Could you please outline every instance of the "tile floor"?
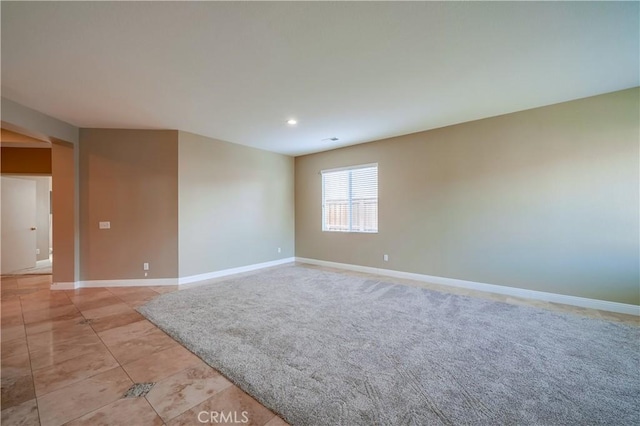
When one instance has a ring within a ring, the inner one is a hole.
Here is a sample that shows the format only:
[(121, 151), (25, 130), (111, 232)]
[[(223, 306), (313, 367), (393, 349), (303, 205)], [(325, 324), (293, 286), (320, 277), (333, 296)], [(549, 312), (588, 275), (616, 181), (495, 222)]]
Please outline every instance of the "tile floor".
[[(226, 424), (207, 417), (207, 413), (236, 413), (236, 418), (226, 418), (237, 424), (243, 420), (242, 412), (247, 412), (248, 425), (283, 426), (285, 422), (260, 404), (136, 312), (134, 308), (165, 292), (176, 291), (176, 287), (145, 287), (93, 288), (65, 291), (49, 291), (51, 276), (1, 277), (1, 367), (2, 385), (1, 416), (3, 425), (115, 425), (119, 424), (164, 425)], [(636, 325), (640, 325), (640, 317), (435, 285), (415, 281), (383, 277), (386, 281), (517, 304), (521, 304)], [(146, 395), (129, 398), (122, 397), (133, 383), (156, 383)], [(359, 276), (368, 274), (340, 270), (339, 272)], [(305, 265), (309, 267), (333, 270), (328, 268)]]
[[(111, 425), (124, 424), (147, 425), (184, 425), (207, 424), (198, 420), (208, 420), (208, 424), (226, 424), (220, 416), (212, 423), (210, 412), (226, 415), (226, 420), (241, 421), (247, 418), (250, 425), (282, 426), (286, 423), (137, 313), (134, 308), (167, 291), (175, 291), (176, 287), (89, 288), (70, 291), (50, 291), (51, 275), (28, 275), (17, 277), (1, 277), (1, 425)], [(123, 398), (133, 383), (156, 383), (145, 396)]]

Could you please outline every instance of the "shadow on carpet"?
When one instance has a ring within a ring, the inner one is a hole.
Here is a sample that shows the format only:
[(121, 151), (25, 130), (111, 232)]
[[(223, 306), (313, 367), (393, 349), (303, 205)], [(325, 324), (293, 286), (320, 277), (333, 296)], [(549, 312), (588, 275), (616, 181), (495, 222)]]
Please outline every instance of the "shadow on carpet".
[(419, 425), (434, 424), (457, 425), (533, 424), (540, 425), (599, 424), (625, 425), (640, 424), (640, 329), (634, 326), (394, 284), (298, 266), (288, 266), (188, 290), (163, 295), (138, 309), (141, 313), (228, 378), (293, 425)]

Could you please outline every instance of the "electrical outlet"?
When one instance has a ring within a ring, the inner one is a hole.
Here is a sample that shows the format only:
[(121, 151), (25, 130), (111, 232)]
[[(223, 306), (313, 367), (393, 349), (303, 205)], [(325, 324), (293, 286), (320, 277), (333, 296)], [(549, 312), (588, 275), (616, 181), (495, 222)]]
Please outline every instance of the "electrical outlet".
[(280, 252), (281, 254), (281, 249), (279, 246), (277, 250), (279, 254)]
[(149, 269), (149, 263), (145, 263), (147, 262), (143, 263), (143, 270), (148, 271)]
[(388, 254), (384, 254), (383, 256), (383, 260), (386, 262), (387, 261), (389, 261), (389, 257)]
[(40, 253), (40, 249), (36, 249), (36, 254), (39, 255)]
[(108, 221), (101, 221), (103, 222), (99, 222), (99, 229), (110, 229), (110, 222)]

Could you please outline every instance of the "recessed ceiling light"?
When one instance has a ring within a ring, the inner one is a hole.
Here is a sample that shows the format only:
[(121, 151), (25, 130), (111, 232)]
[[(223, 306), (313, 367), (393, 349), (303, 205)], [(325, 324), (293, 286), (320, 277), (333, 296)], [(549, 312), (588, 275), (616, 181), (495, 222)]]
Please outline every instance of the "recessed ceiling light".
[(295, 125), (297, 124), (297, 120), (293, 119), (289, 119), (288, 121), (287, 119), (287, 124), (291, 125)]

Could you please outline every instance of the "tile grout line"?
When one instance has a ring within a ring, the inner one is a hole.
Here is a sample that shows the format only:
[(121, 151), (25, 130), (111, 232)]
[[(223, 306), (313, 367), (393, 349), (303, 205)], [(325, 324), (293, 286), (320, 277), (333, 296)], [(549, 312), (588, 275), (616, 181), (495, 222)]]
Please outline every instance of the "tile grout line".
[[(96, 330), (94, 330), (92, 325), (89, 321), (89, 325), (99, 339), (116, 361), (120, 367), (135, 386), (136, 381), (131, 377), (129, 373), (111, 351), (111, 350), (103, 340)], [(148, 400), (145, 395), (141, 398), (144, 398), (146, 403), (149, 405), (163, 423), (163, 424), (167, 424), (162, 418), (155, 408)], [(109, 290), (108, 288), (104, 287), (105, 291), (106, 290), (124, 303), (123, 299)], [(95, 410), (96, 411), (104, 407), (104, 406)], [(122, 397), (117, 400), (123, 399)], [(130, 362), (138, 361), (134, 360)], [(88, 412), (84, 415), (89, 414)]]
[[(83, 319), (89, 321), (87, 324), (92, 331), (100, 341), (105, 348), (117, 363), (120, 368), (122, 368), (117, 358), (113, 355), (108, 347), (102, 340), (96, 331), (91, 326), (90, 319), (86, 318), (82, 312), (69, 296), (66, 294), (67, 297), (76, 310), (80, 314)], [(40, 396), (44, 396), (56, 391), (58, 391), (77, 384), (81, 382), (89, 379), (105, 372), (101, 372), (86, 377), (82, 379), (59, 388), (50, 391)], [(100, 409), (111, 403), (108, 403), (97, 408), (88, 413), (85, 413), (79, 416), (69, 420), (65, 422), (65, 424), (71, 422), (80, 418), (90, 413)], [(118, 367), (113, 367), (112, 369), (106, 370), (109, 371)], [(34, 393), (35, 391), (35, 382), (34, 384)], [(47, 333), (45, 331), (41, 333)], [(68, 340), (72, 340), (72, 338)]]
[(27, 336), (25, 319), (24, 318), (24, 310), (22, 296), (18, 297), (20, 304), (20, 308), (23, 324), (25, 335), (25, 342), (27, 349), (27, 355), (29, 362), (29, 367), (31, 374), (31, 378), (33, 386), (34, 398), (36, 406), (36, 410), (38, 415), (38, 420), (39, 424), (43, 424), (41, 418), (38, 397), (36, 393), (36, 387), (34, 375), (34, 372), (31, 361), (31, 353)]
[[(178, 417), (196, 406), (216, 396), (218, 392), (209, 398), (208, 398), (203, 401), (198, 402), (172, 417), (166, 420), (163, 418), (151, 402), (147, 397), (148, 394), (143, 396), (143, 397), (147, 403), (154, 411), (162, 421), (164, 425)], [(181, 347), (192, 353), (189, 349), (184, 347), (181, 343), (176, 340), (161, 329), (155, 324), (151, 322), (152, 325), (174, 341)], [(186, 367), (168, 376), (163, 378), (159, 381), (156, 384), (174, 375), (178, 374), (187, 370), (192, 367)], [(118, 295), (109, 290), (109, 288), (105, 288), (105, 289), (128, 305), (128, 303)], [(129, 374), (125, 368), (118, 361), (124, 371), (131, 380), (135, 385), (136, 382)], [(214, 369), (205, 362), (199, 357), (197, 358), (204, 363), (207, 367), (212, 369), (222, 376), (221, 373)], [(153, 291), (157, 293), (157, 297), (163, 294), (151, 289)], [(131, 363), (143, 358), (139, 358), (138, 360), (134, 360), (130, 361)], [(132, 307), (132, 309), (136, 309)], [(196, 357), (198, 356), (194, 354)]]
[[(120, 361), (114, 356), (112, 350), (106, 344), (95, 328), (90, 319), (86, 317), (85, 313), (78, 307), (83, 304), (80, 300), (76, 301), (72, 300), (74, 294), (74, 290), (66, 290), (63, 292), (65, 301), (74, 306), (74, 313), (79, 314), (79, 316), (71, 319), (71, 320), (80, 319), (86, 320), (91, 330), (90, 334), (96, 336), (98, 340), (104, 347), (109, 354), (113, 357), (117, 364), (117, 366), (123, 369), (126, 376), (132, 383), (136, 383)], [(31, 300), (31, 303), (45, 303), (46, 297), (51, 301), (56, 298), (52, 298), (53, 292), (49, 289), (38, 289), (34, 288), (32, 293), (26, 293), (22, 295), (16, 294), (16, 298), (18, 303), (19, 313), (22, 319), (22, 326), (24, 329), (24, 333), (25, 343), (27, 343), (26, 323), (24, 325), (25, 307), (28, 309), (31, 305), (29, 303), (29, 294), (41, 293), (43, 298), (42, 300), (40, 295)], [(100, 288), (96, 288), (96, 290), (106, 291), (107, 294), (111, 294), (115, 298), (114, 303), (118, 303), (116, 300), (120, 301), (135, 311), (136, 307), (148, 302), (163, 294), (154, 289), (148, 294), (152, 295), (152, 299), (144, 300), (144, 294), (141, 300), (134, 296), (129, 298), (129, 293), (125, 291), (119, 295), (107, 288), (102, 287)], [(216, 394), (210, 396), (203, 401), (199, 402), (192, 406), (188, 406), (183, 410), (165, 421), (145, 395), (145, 402), (157, 416), (161, 422), (165, 425), (200, 404), (216, 396), (220, 392), (216, 392)], [(203, 362), (206, 367), (226, 378), (224, 375), (214, 368), (210, 366), (187, 348), (185, 347), (161, 329), (152, 323), (155, 329), (159, 330), (166, 336), (176, 343), (177, 346), (183, 348)], [(65, 421), (67, 422), (71, 422), (83, 417), (90, 415), (95, 412), (105, 408), (107, 406), (123, 399), (121, 396), (115, 400), (91, 410), (90, 412), (84, 413), (72, 419)], [(33, 366), (32, 364), (30, 347), (27, 345), (27, 354), (29, 361), (29, 368), (31, 372), (34, 389), (35, 391), (35, 383)], [(61, 318), (65, 315), (59, 315), (61, 316), (41, 320), (37, 322), (48, 322), (52, 324), (59, 320), (56, 318)], [(170, 375), (159, 380), (157, 383), (163, 381), (172, 375), (179, 374), (189, 369), (191, 367), (184, 367), (184, 368)], [(36, 395), (35, 401), (39, 422), (41, 422), (38, 402), (38, 398)], [(272, 416), (266, 421), (268, 422), (279, 416), (270, 409)], [(52, 333), (54, 329), (52, 329), (33, 334), (33, 336), (40, 334)], [(76, 384), (80, 382), (75, 382), (52, 391), (51, 392), (57, 391)], [(144, 356), (137, 359), (126, 362), (128, 363), (136, 362), (145, 358)], [(81, 381), (88, 380), (95, 376), (95, 374), (81, 380)], [(73, 340), (73, 336), (72, 338), (64, 339), (64, 341)], [(131, 299), (131, 303), (127, 302), (125, 299)], [(47, 309), (46, 305), (45, 307), (40, 309)], [(102, 332), (107, 331), (108, 330), (102, 330)], [(167, 351), (171, 349), (163, 349)], [(48, 395), (50, 392), (44, 395)]]
[[(218, 392), (206, 399), (186, 408), (179, 413), (165, 421), (164, 419), (149, 400), (147, 395), (143, 396), (148, 404), (163, 422), (164, 425), (177, 418), (198, 405), (215, 397), (221, 392), (227, 389), (226, 387)], [(228, 380), (230, 382), (230, 386), (237, 386), (219, 371), (209, 365), (203, 360), (184, 346), (178, 341), (161, 329), (155, 324), (151, 322), (152, 325), (174, 341), (181, 347), (187, 350), (199, 359), (206, 367), (211, 369), (221, 376)], [(108, 287), (104, 287), (106, 290), (124, 303), (130, 306), (124, 299), (117, 294), (111, 291)], [(172, 376), (180, 373), (189, 369), (191, 367), (186, 367), (162, 379), (158, 382), (156, 384)], [(136, 383), (119, 361), (118, 362), (127, 375), (132, 381), (135, 384)], [(279, 417), (277, 414), (270, 410), (275, 415), (268, 420), (271, 421), (274, 417)], [(160, 293), (155, 290), (150, 289), (159, 295), (155, 297), (163, 295)], [(133, 360), (132, 363), (139, 360)]]
[[(231, 383), (222, 389), (214, 393), (214, 394), (202, 401), (198, 402), (191, 406), (189, 406), (179, 413), (165, 421), (159, 414), (159, 416), (164, 423), (166, 424), (171, 421), (182, 415), (193, 408), (215, 397), (220, 393), (226, 390), (226, 389), (235, 385), (233, 382), (229, 381)], [(172, 376), (180, 373), (192, 367), (187, 367), (173, 374), (162, 379), (162, 381)], [(203, 362), (207, 367), (212, 369), (226, 379), (227, 378), (207, 364)], [(147, 398), (147, 401), (151, 407), (155, 409), (151, 403)], [(145, 397), (146, 400), (146, 394)]]
[[(144, 398), (145, 401), (151, 408), (156, 414), (161, 421), (162, 421), (165, 426), (167, 422), (162, 418), (156, 409), (150, 401), (148, 400), (146, 395), (145, 395), (141, 397)], [(126, 373), (126, 370), (125, 371)]]
[[(151, 390), (148, 392), (143, 397), (146, 402), (152, 409), (163, 423), (163, 425), (166, 425), (168, 421), (165, 421), (157, 410), (153, 405), (148, 399), (147, 396), (148, 394)], [(124, 369), (126, 374), (129, 375), (129, 374), (123, 366), (123, 371)], [(152, 323), (154, 327), (158, 327), (156, 325)], [(131, 378), (134, 383), (136, 382)], [(120, 297), (118, 296), (116, 295), (116, 297)], [(158, 383), (160, 382), (156, 382), (156, 384)], [(157, 294), (160, 295), (160, 293)], [(183, 371), (185, 370), (180, 370)]]
[[(132, 382), (133, 381), (121, 364), (111, 351), (109, 348), (96, 331), (91, 324), (91, 319), (85, 317), (83, 313), (74, 302), (74, 301), (70, 299), (71, 302), (78, 311), (82, 317), (86, 320), (88, 325), (99, 340), (112, 357), (117, 362), (118, 366), (106, 371), (110, 371), (118, 367), (122, 369)], [(80, 415), (76, 417), (65, 422), (65, 424), (76, 420), (84, 416), (99, 410), (114, 402), (113, 401), (100, 406), (89, 412)], [(105, 372), (97, 373), (91, 376), (85, 378), (78, 382), (73, 383), (68, 386), (76, 384), (89, 379)], [(55, 390), (64, 389), (66, 386)]]
[[(127, 376), (132, 383), (133, 381), (127, 372), (122, 366), (116, 357), (111, 350), (93, 327), (91, 324), (91, 319), (84, 316), (84, 314), (72, 300), (71, 302), (78, 310), (87, 323), (100, 342), (118, 364), (118, 365)], [(95, 409), (88, 412), (80, 415), (68, 421), (67, 423), (71, 422), (92, 413), (101, 409), (116, 401), (112, 401), (108, 403), (100, 406)], [(92, 376), (88, 377), (82, 380), (86, 380), (96, 376), (103, 373), (97, 373)], [(123, 398), (122, 397), (115, 400), (118, 401)], [(108, 371), (114, 370), (112, 369), (106, 370)]]

